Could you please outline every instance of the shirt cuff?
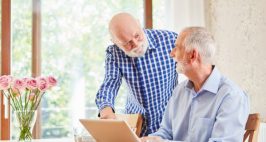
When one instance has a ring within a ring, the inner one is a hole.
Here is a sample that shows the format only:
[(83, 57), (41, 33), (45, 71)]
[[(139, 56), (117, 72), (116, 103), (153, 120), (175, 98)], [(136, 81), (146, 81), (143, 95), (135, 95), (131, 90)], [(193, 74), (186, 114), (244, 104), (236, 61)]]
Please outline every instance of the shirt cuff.
[(100, 118), (100, 111), (104, 109), (106, 107), (111, 107), (114, 114), (115, 112), (114, 106), (110, 103), (101, 103), (103, 104), (99, 105), (98, 109), (99, 108), (98, 118), (99, 116)]

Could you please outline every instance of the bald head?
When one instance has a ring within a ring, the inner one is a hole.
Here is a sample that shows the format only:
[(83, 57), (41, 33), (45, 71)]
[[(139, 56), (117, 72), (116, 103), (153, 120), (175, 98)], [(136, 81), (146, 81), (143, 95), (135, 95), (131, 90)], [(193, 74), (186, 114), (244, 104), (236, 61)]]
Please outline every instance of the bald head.
[(109, 24), (109, 30), (112, 37), (116, 37), (123, 40), (123, 35), (132, 34), (132, 32), (136, 31), (136, 29), (140, 29), (141, 28), (139, 23), (137, 19), (134, 18), (131, 14), (127, 13), (119, 13), (115, 15), (114, 15), (111, 20)]
[(148, 41), (145, 34), (138, 21), (133, 16), (128, 13), (120, 13), (113, 16), (109, 24), (109, 29), (113, 43), (122, 50), (123, 50), (125, 54), (131, 57), (139, 57), (144, 56), (145, 53), (148, 47)]

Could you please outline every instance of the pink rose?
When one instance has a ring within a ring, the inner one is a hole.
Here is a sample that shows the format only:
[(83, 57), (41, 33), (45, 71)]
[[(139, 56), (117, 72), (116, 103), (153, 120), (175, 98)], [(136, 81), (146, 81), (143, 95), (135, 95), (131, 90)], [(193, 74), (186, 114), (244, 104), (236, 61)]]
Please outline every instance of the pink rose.
[(7, 79), (10, 84), (13, 80), (13, 77), (10, 75), (4, 75)]
[(27, 77), (21, 79), (26, 83), (27, 83), (27, 81), (31, 78), (25, 78)]
[(10, 87), (12, 80), (12, 76), (8, 75), (4, 75), (0, 77), (0, 90), (7, 90), (9, 87), (10, 89)]
[(41, 92), (45, 92), (48, 88), (49, 87), (48, 84), (48, 80), (47, 82), (46, 78), (42, 77), (38, 77), (37, 80), (37, 87)]
[(47, 79), (49, 87), (53, 87), (56, 86), (57, 82), (57, 80), (52, 76), (48, 76)]
[(42, 84), (47, 83), (47, 82), (46, 78), (42, 77), (37, 77), (36, 79), (38, 84)]
[(45, 92), (48, 88), (49, 87), (47, 83), (42, 83), (44, 84), (40, 84), (39, 83), (38, 88), (41, 92)]
[(37, 88), (37, 81), (36, 80), (32, 78), (28, 78), (27, 81), (27, 85), (26, 85), (29, 90), (32, 90)]
[(24, 82), (24, 81), (19, 79), (15, 79), (13, 83), (13, 88), (15, 88), (19, 90), (22, 90), (26, 88), (26, 82)]

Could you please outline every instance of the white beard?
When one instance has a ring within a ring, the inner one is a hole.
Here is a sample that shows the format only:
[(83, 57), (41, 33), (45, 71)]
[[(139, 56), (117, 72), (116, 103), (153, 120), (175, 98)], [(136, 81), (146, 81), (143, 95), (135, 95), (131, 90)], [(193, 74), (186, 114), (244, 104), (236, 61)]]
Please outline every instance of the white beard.
[(184, 74), (187, 70), (188, 69), (184, 66), (188, 64), (188, 62), (183, 60), (179, 61), (177, 61), (176, 69), (177, 73)]
[(177, 73), (184, 74), (184, 64), (182, 62), (178, 62), (176, 66), (176, 71)]
[(148, 46), (148, 42), (146, 38), (141, 45), (139, 47), (135, 48), (130, 51), (124, 51), (126, 55), (130, 56), (131, 57), (140, 57), (144, 56), (144, 55), (146, 52), (149, 45)]

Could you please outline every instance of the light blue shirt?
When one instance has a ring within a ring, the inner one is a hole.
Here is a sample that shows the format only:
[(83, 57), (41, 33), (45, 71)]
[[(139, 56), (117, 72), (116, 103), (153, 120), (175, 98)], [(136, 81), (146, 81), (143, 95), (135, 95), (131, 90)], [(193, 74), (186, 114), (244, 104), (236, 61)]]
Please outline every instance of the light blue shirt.
[(192, 81), (184, 81), (174, 89), (173, 94), (168, 104), (160, 127), (158, 131), (150, 135), (159, 136), (170, 141), (200, 142), (242, 142), (243, 138), (245, 125), (249, 114), (249, 103), (247, 95), (237, 86), (233, 82), (221, 75), (217, 68), (214, 67), (213, 71), (199, 91), (195, 93)]

